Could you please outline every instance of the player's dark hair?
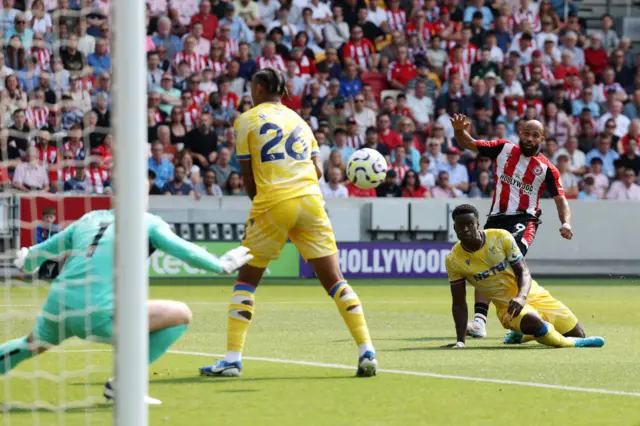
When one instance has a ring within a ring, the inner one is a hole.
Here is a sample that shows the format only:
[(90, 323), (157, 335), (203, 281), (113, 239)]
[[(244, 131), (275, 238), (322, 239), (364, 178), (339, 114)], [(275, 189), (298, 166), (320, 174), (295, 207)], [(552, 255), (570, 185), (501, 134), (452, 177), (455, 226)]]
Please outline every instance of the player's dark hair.
[(452, 213), (452, 219), (455, 220), (457, 216), (468, 214), (473, 214), (477, 220), (478, 218), (479, 220), (479, 213), (477, 209), (473, 205), (467, 204), (462, 204), (460, 205), (459, 205), (455, 208), (454, 209)]
[(282, 73), (276, 69), (268, 67), (261, 70), (256, 73), (253, 78), (253, 82), (264, 87), (269, 94), (281, 96), (286, 95), (288, 96), (285, 79)]

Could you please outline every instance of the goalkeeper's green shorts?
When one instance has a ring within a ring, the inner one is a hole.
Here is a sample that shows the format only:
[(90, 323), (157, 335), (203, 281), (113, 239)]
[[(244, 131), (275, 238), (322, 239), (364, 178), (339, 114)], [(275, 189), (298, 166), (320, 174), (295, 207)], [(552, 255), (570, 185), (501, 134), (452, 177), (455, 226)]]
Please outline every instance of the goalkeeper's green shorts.
[(34, 340), (46, 345), (57, 345), (69, 338), (74, 337), (90, 341), (107, 344), (112, 344), (113, 338), (113, 311), (104, 311), (85, 313), (77, 310), (71, 311), (62, 311), (58, 314), (52, 314), (44, 309), (37, 319), (33, 331)]

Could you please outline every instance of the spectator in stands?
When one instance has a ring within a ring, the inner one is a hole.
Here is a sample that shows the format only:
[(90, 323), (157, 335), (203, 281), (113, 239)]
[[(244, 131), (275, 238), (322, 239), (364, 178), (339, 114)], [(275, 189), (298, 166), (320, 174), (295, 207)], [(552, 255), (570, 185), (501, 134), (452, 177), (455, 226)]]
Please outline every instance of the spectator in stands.
[(585, 175), (585, 179), (590, 176), (594, 179), (594, 188), (598, 199), (603, 199), (606, 191), (609, 187), (609, 178), (602, 172), (603, 163), (602, 159), (598, 157), (594, 157), (590, 162), (590, 168), (589, 173)]
[(325, 184), (321, 186), (322, 194), (324, 198), (348, 198), (349, 194), (347, 188), (341, 183), (343, 180), (343, 172), (338, 168), (331, 168)]
[(634, 140), (633, 143), (629, 143), (626, 147), (626, 149), (620, 160), (624, 168), (627, 169), (633, 170), (636, 175), (640, 172), (640, 158), (638, 154), (639, 145), (637, 140)]
[(165, 195), (183, 195), (194, 196), (194, 191), (192, 185), (185, 181), (186, 175), (186, 169), (182, 164), (178, 164), (174, 169), (174, 176), (173, 180), (166, 183), (163, 188)]
[(597, 200), (598, 198), (595, 187), (595, 181), (593, 176), (586, 176), (583, 181), (583, 188), (578, 194), (577, 199), (582, 200)]
[(636, 173), (631, 169), (625, 169), (622, 179), (613, 183), (607, 194), (606, 198), (609, 200), (624, 201), (640, 201), (640, 186), (635, 183), (636, 179)]
[(236, 196), (246, 196), (246, 190), (242, 187), (242, 183), (240, 175), (236, 172), (232, 172), (227, 181), (225, 185), (224, 192), (225, 195)]
[(149, 191), (149, 195), (164, 195), (164, 193), (161, 188), (158, 187), (155, 182), (156, 178), (156, 173), (152, 170), (148, 170)]
[(596, 148), (587, 153), (585, 160), (589, 165), (594, 158), (599, 158), (602, 162), (602, 170), (604, 174), (610, 178), (613, 178), (615, 173), (614, 161), (619, 159), (618, 153), (611, 149), (611, 137), (605, 134), (601, 134), (598, 141)]
[(418, 81), (415, 87), (415, 94), (411, 95), (410, 93), (407, 98), (407, 106), (411, 113), (411, 117), (416, 123), (416, 127), (418, 131), (426, 131), (427, 128), (433, 120), (433, 103), (431, 99), (426, 96), (426, 83), (423, 81)]
[(18, 190), (23, 192), (36, 191), (41, 191), (48, 192), (50, 188), (48, 174), (46, 168), (39, 162), (37, 149), (34, 146), (27, 149), (27, 160), (24, 162), (16, 166), (13, 178), (13, 187)]
[(495, 191), (494, 185), (491, 181), (490, 174), (485, 170), (481, 170), (478, 174), (477, 180), (471, 184), (469, 192), (469, 198), (480, 199), (489, 199), (493, 197), (494, 189)]
[(109, 50), (107, 40), (100, 38), (96, 40), (95, 47), (95, 52), (91, 54), (87, 57), (87, 65), (91, 67), (93, 71), (93, 75), (97, 76), (105, 72), (108, 72), (111, 68), (111, 57), (107, 50)]
[(414, 170), (409, 170), (405, 175), (402, 181), (402, 196), (406, 198), (431, 198), (431, 195), (429, 191), (426, 187), (421, 185), (420, 178), (419, 180), (418, 175)]
[(63, 184), (63, 190), (65, 193), (82, 194), (90, 194), (93, 185), (90, 177), (86, 173), (86, 171), (84, 163), (80, 161), (75, 164), (74, 174), (67, 179)]
[(604, 49), (609, 52), (611, 51), (619, 45), (619, 38), (616, 32), (613, 28), (613, 18), (608, 14), (604, 14), (601, 19), (601, 29), (599, 33), (601, 37), (603, 46)]
[(232, 173), (237, 173), (240, 171), (233, 168), (230, 163), (231, 157), (231, 152), (226, 148), (222, 148), (218, 153), (218, 157), (216, 163), (210, 166), (210, 169), (214, 171), (216, 175), (217, 181), (216, 183), (220, 184), (228, 181)]
[(377, 197), (402, 197), (402, 189), (397, 183), (397, 174), (395, 170), (391, 169), (387, 171), (387, 173), (384, 182), (379, 185), (376, 190)]
[(456, 189), (465, 193), (469, 190), (469, 178), (467, 168), (459, 163), (460, 157), (460, 150), (455, 147), (450, 147), (447, 152), (447, 162), (441, 166), (440, 171), (446, 171), (448, 175), (450, 184)]
[[(598, 32), (593, 32), (590, 36), (590, 42), (589, 47), (584, 50), (585, 61), (593, 73), (594, 72), (598, 77), (609, 64), (609, 56), (602, 44), (602, 35)], [(624, 59), (624, 53), (620, 51), (621, 55), (622, 63)]]
[(456, 190), (449, 180), (449, 174), (443, 170), (438, 173), (436, 184), (431, 190), (432, 198), (436, 199), (458, 198), (458, 195)]
[(337, 128), (334, 133), (334, 145), (333, 150), (339, 152), (342, 157), (344, 163), (347, 163), (351, 156), (356, 150), (352, 147), (347, 145), (347, 132), (342, 128)]
[(163, 188), (166, 183), (174, 178), (174, 167), (171, 162), (163, 157), (164, 153), (164, 148), (161, 143), (156, 142), (152, 146), (151, 150), (152, 154), (148, 161), (148, 169), (153, 171), (156, 174), (155, 183), (159, 188)]
[(623, 104), (619, 101), (614, 101), (609, 111), (600, 117), (599, 122), (599, 130), (603, 131), (608, 120), (613, 119), (615, 123), (615, 129), (613, 134), (619, 138), (623, 136), (627, 133), (630, 122), (629, 118), (622, 114)]
[(565, 191), (567, 198), (576, 198), (578, 194), (578, 187), (579, 181), (578, 177), (569, 170), (570, 167), (569, 158), (566, 154), (561, 154), (557, 156), (557, 167), (560, 174), (560, 179)]
[(345, 77), (340, 80), (340, 95), (346, 98), (351, 98), (360, 93), (362, 89), (362, 82), (358, 75), (358, 68), (356, 62), (351, 62), (346, 65), (346, 70)]
[(203, 180), (195, 186), (195, 193), (196, 199), (200, 199), (203, 197), (212, 196), (216, 196), (220, 197), (223, 196), (222, 190), (220, 186), (216, 182), (216, 172), (212, 169), (207, 169), (204, 173)]
[(365, 107), (365, 98), (363, 94), (359, 94), (354, 97), (354, 113), (353, 117), (357, 124), (357, 130), (359, 135), (364, 139), (366, 136), (367, 129), (376, 125), (376, 115), (374, 111), (370, 108)]
[(196, 162), (200, 167), (205, 168), (210, 164), (215, 163), (217, 156), (218, 137), (213, 128), (213, 119), (211, 115), (203, 112), (198, 121), (198, 126), (186, 134), (185, 147), (190, 150)]
[(578, 138), (575, 136), (570, 136), (567, 141), (566, 145), (562, 148), (558, 150), (557, 156), (566, 155), (569, 161), (569, 171), (574, 174), (578, 176), (583, 176), (586, 172), (586, 154), (579, 149)]

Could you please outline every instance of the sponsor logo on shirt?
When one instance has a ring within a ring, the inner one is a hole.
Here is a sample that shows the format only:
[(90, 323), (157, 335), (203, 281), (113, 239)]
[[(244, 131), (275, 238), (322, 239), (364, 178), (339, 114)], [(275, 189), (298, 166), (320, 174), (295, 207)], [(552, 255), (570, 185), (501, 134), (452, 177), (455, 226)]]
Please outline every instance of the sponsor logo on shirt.
[(533, 192), (533, 185), (529, 184), (526, 184), (520, 180), (515, 177), (509, 176), (504, 173), (500, 176), (500, 180), (510, 185), (512, 185), (521, 190), (528, 195), (531, 195)]

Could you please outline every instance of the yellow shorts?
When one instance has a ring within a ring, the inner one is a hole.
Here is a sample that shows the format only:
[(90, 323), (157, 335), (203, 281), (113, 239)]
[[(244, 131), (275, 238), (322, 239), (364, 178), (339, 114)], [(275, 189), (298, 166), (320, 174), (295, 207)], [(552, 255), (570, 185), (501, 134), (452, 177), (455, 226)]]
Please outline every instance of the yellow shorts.
[(279, 258), (280, 253), (288, 237), (306, 260), (329, 256), (337, 253), (337, 247), (331, 223), (324, 209), (324, 199), (318, 195), (308, 195), (283, 201), (267, 211), (255, 216), (251, 215), (246, 225), (243, 246), (249, 248), (254, 257), (248, 264), (261, 268), (266, 268), (269, 262)]
[(529, 297), (526, 304), (518, 317), (514, 318), (510, 318), (507, 314), (508, 305), (502, 305), (496, 308), (498, 317), (503, 327), (514, 331), (521, 332), (520, 323), (525, 314), (532, 312), (536, 312), (546, 321), (552, 324), (559, 333), (564, 334), (568, 332), (574, 328), (578, 322), (577, 318), (569, 308), (561, 302), (553, 298), (548, 291), (542, 290), (537, 294)]

